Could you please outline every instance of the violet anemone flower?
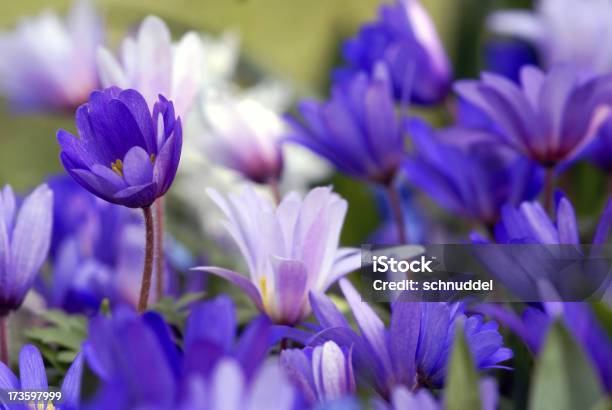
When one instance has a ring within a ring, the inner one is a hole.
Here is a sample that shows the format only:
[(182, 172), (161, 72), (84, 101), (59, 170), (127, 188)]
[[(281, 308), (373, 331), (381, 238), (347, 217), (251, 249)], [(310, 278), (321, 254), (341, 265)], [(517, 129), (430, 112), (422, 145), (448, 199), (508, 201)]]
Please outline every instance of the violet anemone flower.
[[(477, 309), (495, 318), (519, 335), (533, 352), (539, 353), (549, 326), (558, 318), (562, 320), (591, 359), (603, 385), (608, 392), (612, 391), (612, 341), (598, 322), (588, 303), (574, 302), (544, 302), (539, 305), (526, 308), (520, 317), (500, 305), (483, 305)], [(539, 203), (523, 203), (519, 208), (506, 207), (496, 229), (496, 242), (501, 243), (531, 243), (547, 245), (565, 244), (578, 245), (580, 241), (575, 213), (571, 202), (562, 195), (557, 195), (556, 221), (551, 220)], [(524, 274), (536, 274), (540, 276), (548, 264), (544, 264), (540, 263), (528, 264), (510, 263), (513, 267), (512, 272), (507, 271), (507, 263), (504, 259), (499, 264), (489, 266), (506, 276)], [(609, 201), (599, 223), (591, 243), (597, 245), (606, 243), (612, 223), (612, 201)]]
[[(338, 70), (335, 74), (336, 78), (342, 81), (343, 77), (349, 76), (355, 71), (364, 70), (370, 72), (374, 71), (377, 62), (382, 60), (389, 66), (394, 95), (398, 100), (410, 97), (415, 103), (426, 104), (433, 104), (442, 102), (448, 93), (452, 76), (451, 67), (435, 28), (426, 10), (418, 0), (397, 0), (392, 4), (385, 4), (380, 7), (378, 20), (364, 25), (355, 37), (345, 42), (342, 51), (344, 59), (348, 61), (349, 67)], [(413, 74), (413, 81), (409, 80)], [(411, 92), (409, 97), (406, 92)]]
[(491, 30), (502, 35), (507, 35), (527, 41), (537, 48), (539, 55), (545, 66), (550, 67), (557, 62), (572, 62), (578, 65), (583, 69), (595, 74), (602, 74), (612, 71), (612, 53), (607, 49), (602, 49), (599, 45), (612, 41), (612, 28), (609, 23), (612, 18), (612, 4), (606, 0), (590, 0), (577, 2), (570, 0), (537, 0), (535, 11), (525, 10), (504, 10), (496, 12), (489, 16), (487, 23)]
[(135, 36), (129, 36), (123, 40), (121, 48), (121, 64), (117, 60), (109, 50), (105, 48), (98, 50), (98, 65), (102, 86), (106, 87), (115, 86), (125, 89), (131, 88), (140, 91), (152, 110), (158, 99), (158, 95), (163, 95), (173, 101), (175, 109), (179, 116), (185, 118), (198, 92), (202, 71), (203, 45), (198, 35), (194, 32), (187, 32), (176, 45), (172, 43), (169, 29), (162, 20), (154, 16), (147, 16), (142, 22)]
[(176, 345), (169, 326), (159, 314), (148, 312), (141, 316), (124, 308), (117, 308), (110, 318), (100, 316), (91, 320), (88, 339), (83, 347), (87, 363), (100, 380), (100, 387), (91, 402), (84, 405), (83, 409), (119, 409), (148, 408), (161, 410), (202, 408), (215, 410), (240, 408), (255, 409), (278, 399), (279, 409), (293, 409), (298, 396), (276, 363), (264, 363), (266, 354), (271, 344), (271, 322), (263, 315), (246, 327), (239, 339), (235, 339), (237, 323), (233, 304), (229, 298), (221, 297), (210, 302), (205, 302), (195, 307), (187, 321), (183, 354)]
[(351, 308), (360, 332), (355, 332), (330, 299), (322, 294), (311, 293), (311, 304), (315, 315), (322, 329), (314, 336), (306, 339), (309, 344), (316, 345), (331, 339), (343, 348), (352, 348), (353, 361), (357, 377), (365, 380), (383, 397), (388, 399), (393, 389), (401, 385), (413, 390), (423, 387), (439, 387), (443, 384), (454, 336), (455, 323), (459, 320), (463, 322), (466, 339), (477, 369), (506, 368), (498, 363), (513, 357), (511, 349), (503, 347), (503, 337), (499, 334), (497, 322), (487, 322), (479, 315), (468, 316), (463, 313), (463, 304), (413, 302), (395, 302), (392, 306), (391, 319), (389, 329), (367, 303), (363, 302), (360, 295), (347, 279), (340, 279), (340, 286)]
[(62, 21), (56, 13), (48, 11), (36, 17), (23, 19), (12, 33), (0, 33), (0, 93), (9, 98), (14, 108), (25, 110), (38, 110), (71, 111), (86, 100), (89, 93), (98, 87), (98, 77), (96, 69), (95, 56), (96, 49), (103, 41), (103, 25), (100, 17), (95, 13), (89, 0), (76, 0), (66, 20)]
[[(46, 371), (40, 351), (34, 346), (29, 344), (22, 347), (19, 356), (19, 377), (16, 377), (10, 369), (2, 363), (0, 363), (0, 390), (5, 391), (18, 391), (23, 390), (44, 391), (48, 391), (49, 388), (47, 380)], [(0, 402), (0, 410), (6, 410), (52, 409), (55, 408), (65, 410), (79, 410), (79, 406), (81, 386), (81, 380), (83, 369), (83, 358), (81, 353), (79, 353), (67, 371), (60, 389), (61, 395), (61, 405), (49, 403), (35, 401), (25, 404), (14, 404), (6, 405)]]
[(204, 152), (210, 160), (220, 165), (233, 170), (255, 183), (277, 185), (280, 179), (283, 168), (283, 159), (281, 149), (281, 139), (286, 133), (284, 122), (278, 114), (253, 98), (249, 97), (236, 97), (228, 94), (215, 92), (207, 95), (203, 98), (200, 113), (203, 126), (205, 130), (201, 144)]
[(331, 92), (331, 99), (327, 102), (304, 101), (300, 103), (298, 109), (303, 119), (303, 123), (293, 119), (289, 119), (294, 128), (287, 140), (303, 145), (331, 162), (334, 166), (347, 175), (372, 182), (388, 185), (394, 179), (404, 154), (404, 130), (402, 120), (399, 118), (392, 99), (390, 78), (387, 66), (378, 63), (369, 77), (364, 71), (353, 75), (350, 80), (334, 85)]
[(11, 311), (19, 308), (46, 258), (49, 250), (51, 239), (53, 199), (53, 194), (46, 184), (42, 184), (26, 197), (22, 204), (18, 206), (11, 187), (6, 185), (0, 194), (0, 318), (4, 317)]
[(524, 67), (521, 71), (521, 82), (520, 86), (501, 76), (488, 73), (483, 73), (480, 80), (466, 80), (458, 82), (455, 87), (458, 94), (487, 114), (498, 127), (497, 138), (545, 167), (554, 167), (560, 163), (572, 160), (595, 138), (598, 129), (608, 115), (612, 98), (612, 75), (584, 80), (579, 72), (574, 66), (567, 64), (555, 65), (547, 74), (532, 66)]
[(542, 180), (541, 170), (536, 164), (505, 146), (500, 146), (488, 131), (459, 126), (435, 131), (423, 121), (416, 119), (410, 122), (411, 137), (414, 145), (415, 153), (406, 160), (403, 168), (409, 181), (427, 193), (442, 207), (461, 216), (480, 222), (492, 228), (499, 218), (502, 206), (509, 203), (516, 205), (523, 201), (535, 198), (540, 191)]
[(322, 293), (339, 278), (361, 266), (360, 254), (356, 249), (338, 248), (340, 233), (347, 210), (347, 202), (327, 187), (314, 188), (303, 199), (295, 192), (286, 195), (276, 208), (267, 198), (262, 198), (248, 185), (240, 195), (230, 195), (228, 201), (215, 191), (209, 190), (210, 194), (228, 219), (226, 226), (240, 250), (248, 266), (250, 277), (221, 267), (204, 266), (193, 269), (209, 272), (225, 278), (240, 287), (252, 300), (259, 310), (267, 314), (274, 322), (291, 325), (298, 323), (310, 313), (308, 294), (311, 289)]
[(294, 384), (300, 388), (307, 401), (311, 404), (337, 401), (354, 394), (356, 390), (356, 386), (353, 371), (351, 348), (340, 348), (334, 341), (327, 341), (321, 345), (302, 349), (290, 349), (282, 351), (280, 359), (282, 367)]
[(135, 90), (121, 90), (115, 86), (101, 91), (96, 91), (91, 94), (89, 102), (79, 107), (76, 113), (76, 122), (79, 138), (64, 130), (59, 130), (57, 134), (58, 141), (62, 149), (60, 157), (66, 171), (81, 185), (95, 195), (109, 202), (133, 208), (149, 207), (155, 199), (165, 194), (174, 179), (180, 158), (182, 142), (182, 131), (180, 118), (175, 118), (173, 104), (160, 95), (151, 113), (143, 96)]

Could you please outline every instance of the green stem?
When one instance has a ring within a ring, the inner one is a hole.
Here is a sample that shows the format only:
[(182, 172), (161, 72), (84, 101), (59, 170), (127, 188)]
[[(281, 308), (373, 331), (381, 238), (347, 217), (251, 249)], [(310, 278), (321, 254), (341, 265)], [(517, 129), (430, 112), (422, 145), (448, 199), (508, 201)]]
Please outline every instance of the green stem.
[(554, 176), (555, 171), (554, 167), (547, 167), (545, 171), (545, 189), (544, 196), (545, 194), (544, 201), (545, 209), (548, 214), (552, 216), (553, 200), (555, 185), (555, 174)]

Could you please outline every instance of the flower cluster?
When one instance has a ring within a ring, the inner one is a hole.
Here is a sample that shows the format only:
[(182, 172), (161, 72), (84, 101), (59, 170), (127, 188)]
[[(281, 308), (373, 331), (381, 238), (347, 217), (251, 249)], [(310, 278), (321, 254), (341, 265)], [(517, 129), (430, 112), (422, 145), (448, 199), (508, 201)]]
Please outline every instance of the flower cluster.
[[(541, 0), (534, 11), (494, 11), (482, 22), (499, 36), (486, 40), (482, 61), (464, 62), (472, 53), (454, 53), (452, 63), (426, 5), (416, 0), (391, 0), (341, 44), (340, 61), (320, 99), (306, 98), (239, 53), (236, 33), (226, 32), (218, 39), (190, 30), (173, 42), (177, 27), (149, 14), (122, 39), (118, 53), (105, 45), (104, 23), (88, 0), (77, 0), (65, 21), (49, 11), (0, 35), (0, 92), (23, 119), (33, 111), (71, 113), (75, 130), (58, 121), (59, 161), (66, 173), (47, 177), (32, 190), (17, 195), (8, 184), (0, 192), (0, 408), (211, 410), (431, 409), (458, 408), (494, 410), (501, 403), (539, 409), (542, 402), (565, 408), (607, 407), (612, 391), (612, 359), (609, 231), (612, 227), (612, 202), (601, 193), (612, 170), (612, 57), (596, 43), (611, 36), (606, 21), (612, 8), (596, 0), (575, 5)], [(468, 244), (484, 270), (527, 303), (495, 303), (451, 293), (419, 300), (410, 290), (381, 301), (363, 287), (371, 243), (389, 245), (389, 251), (420, 250), (435, 244)], [(63, 402), (33, 400), (5, 406), (5, 391), (57, 391)], [(568, 301), (559, 296), (562, 287), (582, 287), (589, 277), (603, 278), (589, 297)], [(590, 256), (582, 281), (572, 282), (564, 269), (572, 255)]]

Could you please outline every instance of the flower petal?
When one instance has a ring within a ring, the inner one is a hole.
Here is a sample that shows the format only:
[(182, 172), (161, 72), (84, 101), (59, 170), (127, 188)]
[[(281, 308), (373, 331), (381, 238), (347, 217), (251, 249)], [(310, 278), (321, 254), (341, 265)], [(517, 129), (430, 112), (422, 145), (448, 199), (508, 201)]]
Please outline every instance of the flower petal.
[(153, 179), (153, 167), (150, 156), (142, 147), (135, 146), (128, 151), (123, 160), (123, 172), (126, 182), (131, 185), (143, 185), (151, 183)]
[(46, 391), (48, 388), (48, 384), (42, 357), (38, 349), (32, 345), (28, 344), (21, 349), (19, 356), (19, 369), (21, 385), (21, 390), (35, 390)]
[(241, 274), (233, 271), (218, 267), (210, 266), (199, 266), (191, 269), (193, 270), (205, 272), (209, 272), (228, 280), (242, 289), (251, 299), (262, 313), (265, 311), (263, 305), (261, 297), (258, 290), (248, 278)]

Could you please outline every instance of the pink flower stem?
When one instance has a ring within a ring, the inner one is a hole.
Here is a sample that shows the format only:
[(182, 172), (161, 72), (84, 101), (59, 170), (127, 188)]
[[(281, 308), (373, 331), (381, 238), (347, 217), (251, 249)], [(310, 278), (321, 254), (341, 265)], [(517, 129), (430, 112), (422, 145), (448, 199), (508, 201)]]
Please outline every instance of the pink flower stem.
[(0, 316), (0, 362), (4, 363), (8, 368), (9, 364), (9, 347), (8, 314)]
[(150, 206), (148, 206), (143, 208), (145, 222), (146, 234), (145, 259), (144, 267), (142, 277), (140, 293), (138, 305), (138, 312), (143, 313), (147, 308), (152, 279), (153, 258), (154, 250), (154, 227), (152, 211)]
[(386, 187), (388, 196), (392, 210), (396, 226), (398, 230), (398, 236), (400, 244), (408, 244), (408, 239), (406, 236), (406, 225), (405, 221), (402, 207), (401, 203), (401, 199), (397, 190), (393, 185), (393, 183), (389, 183)]
[(156, 300), (160, 301), (163, 296), (164, 292), (165, 266), (164, 241), (164, 202), (163, 197), (159, 197), (154, 204), (155, 217), (154, 234), (155, 232), (154, 244), (154, 262), (156, 278)]
[(279, 183), (278, 179), (274, 178), (273, 178), (269, 180), (268, 184), (270, 188), (272, 194), (277, 205), (281, 203), (282, 197), (280, 190)]

